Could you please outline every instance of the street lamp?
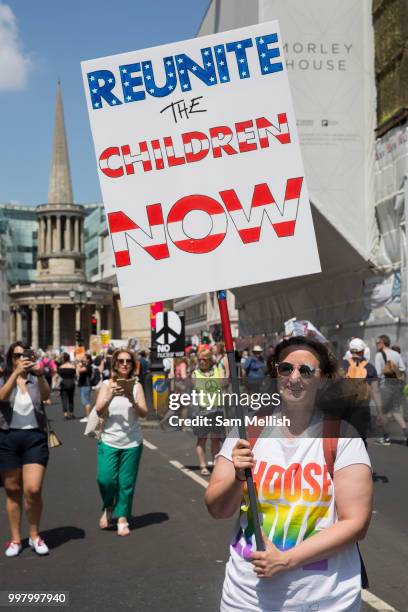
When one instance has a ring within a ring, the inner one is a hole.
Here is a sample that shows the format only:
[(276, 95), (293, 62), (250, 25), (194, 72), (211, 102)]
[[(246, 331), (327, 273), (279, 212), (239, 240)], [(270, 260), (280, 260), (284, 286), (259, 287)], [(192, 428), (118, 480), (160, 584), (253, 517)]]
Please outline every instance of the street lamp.
[[(92, 291), (88, 290), (85, 291), (85, 289), (83, 285), (79, 285), (77, 290), (71, 289), (69, 293), (70, 298), (73, 303), (78, 303), (82, 307), (86, 304), (84, 303), (89, 303), (89, 301), (92, 296)], [(86, 299), (86, 302), (83, 298), (84, 295)]]
[(76, 328), (75, 332), (80, 336), (81, 318), (81, 311), (90, 300), (92, 296), (92, 291), (88, 289), (87, 291), (84, 286), (85, 285), (80, 284), (77, 289), (78, 290), (72, 289), (69, 292), (69, 296), (73, 304), (77, 304), (79, 307), (79, 316), (76, 320)]

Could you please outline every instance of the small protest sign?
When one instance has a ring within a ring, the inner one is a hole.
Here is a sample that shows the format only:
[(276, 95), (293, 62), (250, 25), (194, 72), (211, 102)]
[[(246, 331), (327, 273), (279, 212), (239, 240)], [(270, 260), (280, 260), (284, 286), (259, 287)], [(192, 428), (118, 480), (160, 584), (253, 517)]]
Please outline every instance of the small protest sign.
[(156, 348), (158, 358), (177, 357), (183, 356), (185, 351), (185, 332), (184, 315), (172, 311), (167, 312), (160, 312), (156, 314), (156, 326), (153, 335), (153, 344)]

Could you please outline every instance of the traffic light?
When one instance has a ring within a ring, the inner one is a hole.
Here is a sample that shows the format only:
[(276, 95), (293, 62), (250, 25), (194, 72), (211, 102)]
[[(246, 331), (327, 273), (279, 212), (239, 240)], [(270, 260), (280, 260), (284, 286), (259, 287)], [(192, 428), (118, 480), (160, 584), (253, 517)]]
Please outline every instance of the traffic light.
[(92, 315), (91, 320), (91, 333), (92, 335), (96, 335), (97, 333), (97, 319), (95, 315)]

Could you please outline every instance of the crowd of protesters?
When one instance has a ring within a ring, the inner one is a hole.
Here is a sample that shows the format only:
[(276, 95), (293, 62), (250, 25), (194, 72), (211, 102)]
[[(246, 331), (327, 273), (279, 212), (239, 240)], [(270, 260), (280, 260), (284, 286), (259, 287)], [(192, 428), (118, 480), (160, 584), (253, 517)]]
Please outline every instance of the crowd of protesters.
[[(87, 423), (87, 430), (98, 438), (97, 480), (102, 500), (102, 515), (98, 525), (103, 529), (108, 527), (112, 518), (117, 518), (118, 535), (129, 535), (129, 520), (142, 450), (142, 430), (139, 419), (147, 414), (144, 386), (148, 378), (150, 363), (146, 352), (142, 351), (137, 355), (128, 348), (116, 349), (112, 347), (97, 356), (81, 349), (80, 356), (63, 352), (56, 354), (40, 351), (35, 352), (22, 342), (14, 342), (0, 358), (0, 477), (6, 493), (6, 505), (11, 537), (6, 550), (6, 556), (17, 556), (21, 550), (21, 536), (20, 529), (23, 501), (29, 525), (30, 545), (39, 555), (48, 553), (48, 548), (39, 533), (42, 504), (41, 491), (49, 457), (46, 409), (53, 391), (54, 402), (59, 395), (64, 418), (70, 420), (76, 418), (75, 390), (78, 386), (82, 412), (80, 420)], [(403, 410), (407, 388), (405, 379), (406, 367), (399, 348), (385, 334), (377, 337), (374, 364), (370, 360), (370, 351), (362, 339), (353, 337), (344, 356), (337, 362), (332, 354), (337, 378), (358, 380), (360, 397), (356, 399), (359, 417), (354, 424), (365, 445), (370, 428), (372, 405), (376, 412), (375, 418), (382, 434), (376, 442), (390, 446), (389, 424), (392, 419), (398, 424), (408, 446), (408, 432)], [(217, 390), (228, 384), (231, 375), (230, 366), (223, 343), (187, 348), (185, 356), (166, 360), (163, 364), (172, 389), (181, 392), (191, 387)], [(236, 352), (232, 362), (249, 393), (261, 391), (272, 378), (296, 376), (295, 367), (285, 362), (276, 363), (276, 350), (255, 345), (240, 353)], [(209, 476), (220, 453), (229, 460), (234, 449), (224, 450), (225, 434), (211, 424), (204, 429), (194, 426), (198, 464), (202, 475)], [(222, 405), (214, 405), (209, 414), (213, 418), (223, 410)], [(206, 461), (206, 442), (210, 442), (210, 460)], [(200, 405), (197, 412), (208, 411), (208, 406)], [(219, 504), (210, 497), (209, 506)], [(305, 374), (299, 365), (300, 378)], [(241, 456), (238, 448), (235, 456)]]

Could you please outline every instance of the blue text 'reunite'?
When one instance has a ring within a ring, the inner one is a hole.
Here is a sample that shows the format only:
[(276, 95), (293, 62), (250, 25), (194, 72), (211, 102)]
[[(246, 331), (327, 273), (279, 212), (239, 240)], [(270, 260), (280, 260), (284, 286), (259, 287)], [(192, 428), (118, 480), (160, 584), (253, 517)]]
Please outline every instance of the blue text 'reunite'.
[(165, 80), (164, 84), (158, 84), (152, 62), (148, 60), (118, 66), (120, 85), (112, 71), (102, 69), (87, 73), (93, 110), (108, 106), (115, 106), (145, 100), (147, 95), (157, 98), (163, 98), (174, 93), (178, 89), (182, 92), (188, 92), (192, 90), (195, 82), (192, 76), (210, 87), (231, 82), (231, 64), (236, 63), (239, 79), (247, 79), (251, 77), (251, 71), (259, 70), (262, 75), (274, 74), (283, 70), (277, 32), (267, 35), (239, 40), (201, 49), (202, 64), (197, 62), (184, 53), (163, 57)]

